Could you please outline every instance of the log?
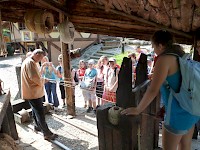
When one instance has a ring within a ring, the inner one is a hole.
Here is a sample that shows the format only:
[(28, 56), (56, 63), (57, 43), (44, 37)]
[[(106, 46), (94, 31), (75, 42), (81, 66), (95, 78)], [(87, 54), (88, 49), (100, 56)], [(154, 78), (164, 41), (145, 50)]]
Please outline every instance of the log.
[(184, 0), (180, 1), (181, 3), (181, 26), (183, 31), (188, 32), (190, 31), (192, 24), (193, 13), (194, 9), (193, 4), (192, 2), (194, 1), (188, 0)]
[(199, 15), (195, 13), (194, 12), (193, 18), (192, 27), (192, 31), (193, 31), (197, 30), (200, 26), (200, 15)]
[(112, 4), (116, 9), (121, 11), (122, 9), (120, 5), (117, 0), (112, 0)]
[(137, 12), (139, 8), (139, 7), (136, 0), (126, 0), (127, 5), (129, 8), (131, 12)]
[(167, 13), (163, 12), (158, 12), (160, 13), (156, 13), (155, 16), (156, 19), (158, 23), (162, 24), (166, 26), (170, 26), (171, 22), (170, 21), (169, 15), (168, 17)]
[(163, 6), (166, 12), (169, 16), (170, 17), (174, 16), (173, 15), (172, 9), (173, 11), (172, 3), (167, 1), (168, 0), (164, 0), (163, 2)]
[(159, 7), (160, 6), (158, 2), (158, 0), (148, 0), (148, 1), (151, 5), (155, 7)]
[(200, 0), (194, 0), (195, 5), (198, 7), (200, 7)]

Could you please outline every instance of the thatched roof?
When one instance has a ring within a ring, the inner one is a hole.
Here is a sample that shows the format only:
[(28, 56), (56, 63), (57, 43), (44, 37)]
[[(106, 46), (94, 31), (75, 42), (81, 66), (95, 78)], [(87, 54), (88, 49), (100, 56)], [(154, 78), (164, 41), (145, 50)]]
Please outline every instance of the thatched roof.
[(56, 26), (59, 22), (59, 12), (64, 13), (68, 18), (74, 25), (76, 30), (78, 31), (95, 33), (108, 35), (126, 37), (136, 38), (145, 40), (149, 40), (149, 39), (154, 32), (159, 29), (165, 29), (171, 31), (175, 36), (177, 42), (182, 43), (193, 43), (193, 35), (196, 30), (200, 27), (200, 0), (65, 0), (0, 0), (0, 7), (2, 11), (2, 19), (5, 21), (20, 22), (24, 22), (24, 15), (27, 10), (32, 9), (42, 9), (50, 11), (54, 14), (55, 22)]

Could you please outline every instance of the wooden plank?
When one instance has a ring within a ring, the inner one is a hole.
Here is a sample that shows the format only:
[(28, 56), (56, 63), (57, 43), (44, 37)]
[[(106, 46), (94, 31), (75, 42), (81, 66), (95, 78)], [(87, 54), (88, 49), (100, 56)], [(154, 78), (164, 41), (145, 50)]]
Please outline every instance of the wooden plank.
[(11, 137), (15, 140), (17, 140), (18, 139), (18, 135), (15, 123), (14, 118), (14, 116), (10, 102), (9, 103), (7, 109), (6, 115), (7, 113), (6, 117), (8, 118), (8, 123), (5, 124), (8, 126), (9, 126), (10, 134)]
[(122, 140), (121, 133), (119, 129), (120, 128), (113, 128), (113, 136), (112, 134), (113, 138), (113, 150), (122, 150)]
[(116, 93), (116, 100), (117, 106), (119, 106), (125, 108), (132, 106), (133, 103), (131, 102), (135, 100), (131, 98), (132, 90), (132, 63), (130, 58), (126, 58), (126, 56), (123, 60), (118, 77), (118, 87)]
[(79, 23), (83, 23), (84, 21), (84, 24), (91, 23), (95, 25), (97, 24), (101, 25), (105, 25), (105, 22), (107, 26), (113, 26), (121, 28), (128, 29), (130, 30), (132, 28), (140, 30), (154, 30), (155, 28), (156, 27), (146, 25), (142, 26), (142, 25), (133, 21), (118, 20), (110, 19), (100, 18), (96, 17), (82, 16), (74, 16), (70, 18), (71, 21), (76, 24)]
[(141, 52), (140, 58), (137, 65), (136, 70), (136, 77), (135, 86), (139, 86), (137, 85), (141, 84), (148, 79), (147, 74), (147, 55), (146, 55), (142, 53)]
[(8, 134), (16, 140), (18, 139), (18, 135), (16, 130), (15, 121), (14, 123), (14, 118), (10, 102), (10, 93), (8, 90), (8, 93), (0, 96), (0, 105), (1, 103), (0, 108), (0, 130), (2, 133), (6, 133)]
[(105, 142), (106, 148), (105, 150), (114, 150), (113, 147), (113, 131), (112, 126), (107, 124), (108, 125), (104, 125), (104, 129), (106, 137), (105, 135), (105, 140), (106, 144)]
[(154, 128), (155, 130), (154, 125), (154, 117), (153, 117), (146, 115), (142, 114), (142, 120), (140, 126), (140, 130), (141, 128), (140, 133), (141, 133), (140, 138), (141, 136), (140, 146), (141, 150), (146, 150), (144, 149), (153, 150), (154, 148)]
[(108, 118), (104, 116), (108, 116), (108, 110), (111, 106), (112, 108), (112, 104), (108, 104), (106, 105), (100, 106), (97, 110), (97, 124), (98, 134), (99, 150), (106, 150), (106, 136), (108, 136), (104, 133), (106, 133), (105, 130), (105, 125), (109, 124), (108, 119)]

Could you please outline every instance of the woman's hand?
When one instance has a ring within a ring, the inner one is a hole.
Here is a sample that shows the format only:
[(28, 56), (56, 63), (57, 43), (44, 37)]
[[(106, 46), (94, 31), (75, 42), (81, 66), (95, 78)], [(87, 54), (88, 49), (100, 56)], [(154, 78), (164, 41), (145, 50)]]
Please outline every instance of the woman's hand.
[(121, 112), (122, 115), (139, 115), (140, 113), (137, 108), (138, 107), (131, 107), (126, 109), (125, 109), (122, 111)]

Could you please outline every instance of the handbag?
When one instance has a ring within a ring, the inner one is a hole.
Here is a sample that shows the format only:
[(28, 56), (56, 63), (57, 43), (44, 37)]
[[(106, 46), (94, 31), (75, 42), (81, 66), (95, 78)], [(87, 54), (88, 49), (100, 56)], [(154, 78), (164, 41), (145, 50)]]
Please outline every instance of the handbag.
[(80, 84), (80, 88), (82, 89), (86, 89), (86, 85), (84, 81), (81, 81)]

